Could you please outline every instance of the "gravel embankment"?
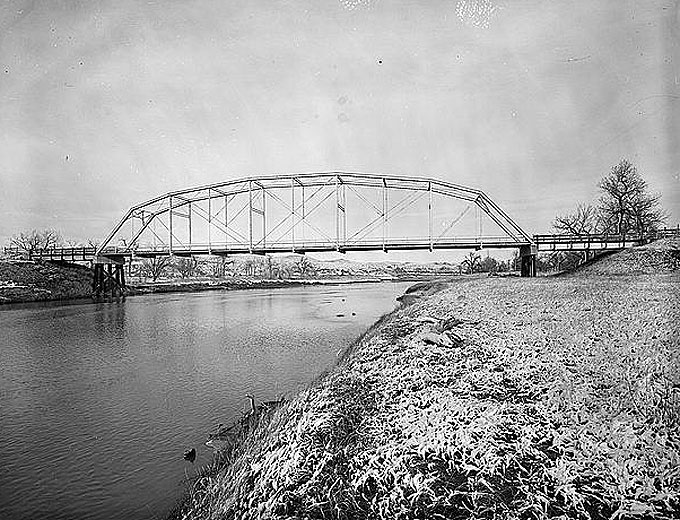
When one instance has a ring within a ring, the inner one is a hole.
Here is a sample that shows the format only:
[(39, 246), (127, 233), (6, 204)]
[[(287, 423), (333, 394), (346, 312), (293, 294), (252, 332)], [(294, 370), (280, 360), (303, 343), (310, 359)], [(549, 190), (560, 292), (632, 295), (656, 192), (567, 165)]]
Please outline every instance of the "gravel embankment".
[[(570, 276), (532, 279), (494, 278), (455, 281), (383, 318), (348, 353), (335, 369), (283, 406), (227, 457), (232, 461), (219, 472), (195, 481), (181, 518), (667, 518), (680, 516), (680, 373), (678, 273), (670, 268), (656, 274), (601, 276), (592, 267)], [(601, 262), (619, 262), (615, 255)]]

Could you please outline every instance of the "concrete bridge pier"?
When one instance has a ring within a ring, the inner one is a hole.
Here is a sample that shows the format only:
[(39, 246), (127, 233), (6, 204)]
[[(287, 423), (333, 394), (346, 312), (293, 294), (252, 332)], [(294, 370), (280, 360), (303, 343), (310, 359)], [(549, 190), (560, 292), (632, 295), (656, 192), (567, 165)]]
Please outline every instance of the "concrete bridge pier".
[(522, 277), (532, 277), (536, 276), (536, 269), (537, 247), (534, 244), (530, 245), (520, 246), (521, 274)]

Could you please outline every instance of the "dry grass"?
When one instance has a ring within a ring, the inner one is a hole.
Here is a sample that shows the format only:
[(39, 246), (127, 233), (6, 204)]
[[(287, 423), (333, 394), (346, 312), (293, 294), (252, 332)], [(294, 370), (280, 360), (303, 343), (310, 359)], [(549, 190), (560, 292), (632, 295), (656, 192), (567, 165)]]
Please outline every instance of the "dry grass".
[(0, 260), (0, 304), (5, 303), (82, 298), (91, 296), (92, 274), (90, 270), (83, 266), (62, 264), (46, 262), (16, 261)]
[(387, 316), (367, 332), (335, 369), (279, 409), (233, 450), (221, 470), (198, 480), (181, 518), (666, 518), (680, 516), (680, 355), (677, 327), (680, 317), (677, 272), (653, 275), (607, 277), (584, 273), (573, 277), (528, 279), (498, 278), (455, 282)]

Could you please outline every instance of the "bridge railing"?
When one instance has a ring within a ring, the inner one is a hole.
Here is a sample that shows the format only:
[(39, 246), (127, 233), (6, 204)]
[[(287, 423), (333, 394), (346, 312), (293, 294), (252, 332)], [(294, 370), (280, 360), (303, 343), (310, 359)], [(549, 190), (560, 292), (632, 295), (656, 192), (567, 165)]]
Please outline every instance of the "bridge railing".
[(4, 247), (3, 251), (6, 256), (15, 257), (24, 257), (29, 259), (46, 258), (57, 260), (90, 260), (94, 255), (97, 248), (88, 246), (80, 247), (54, 247), (31, 250), (28, 251), (22, 248), (14, 247)]
[(571, 246), (566, 249), (588, 249), (592, 246), (604, 246), (605, 250), (607, 245), (613, 245), (617, 248), (644, 244), (653, 240), (670, 237), (680, 237), (680, 227), (672, 228), (665, 227), (645, 233), (623, 234), (598, 233), (582, 234), (538, 234), (533, 237), (535, 245), (540, 249), (543, 246), (548, 246), (554, 249), (560, 248), (563, 246)]
[(643, 241), (649, 237), (649, 235), (612, 234), (602, 233), (594, 233), (592, 234), (544, 234), (534, 235), (534, 241), (536, 244), (545, 243), (557, 243), (610, 242), (626, 242), (631, 243)]
[[(523, 244), (515, 243), (506, 236), (459, 236), (434, 238), (426, 237), (393, 237), (383, 241), (379, 239), (365, 240), (350, 240), (342, 242), (300, 240), (295, 242), (254, 243), (252, 249), (258, 251), (286, 252), (299, 252), (309, 249), (334, 250), (370, 248), (376, 249), (403, 248), (409, 245), (425, 248), (431, 244), (434, 248), (448, 246), (452, 248), (459, 247), (491, 248), (496, 247), (518, 247)], [(533, 236), (534, 242), (537, 246), (556, 246), (602, 244), (614, 244), (625, 246), (637, 245), (661, 238), (680, 237), (680, 226), (672, 228), (666, 227), (643, 234), (611, 234), (605, 233), (583, 234), (538, 234)], [(30, 252), (17, 247), (3, 247), (5, 256), (68, 261), (85, 261), (93, 259), (96, 253), (96, 248), (91, 246), (78, 246), (74, 247), (55, 247), (35, 250)], [(249, 245), (242, 242), (214, 242), (210, 243), (194, 243), (186, 245), (176, 244), (171, 252), (183, 253), (219, 251), (224, 253), (232, 250), (242, 252), (249, 249)], [(161, 254), (170, 254), (169, 245), (140, 245), (131, 250), (125, 245), (106, 247), (100, 254), (115, 256), (125, 256)]]
[[(174, 244), (171, 250), (168, 244), (156, 245), (139, 245), (132, 249), (131, 253), (138, 255), (180, 253), (203, 253), (213, 251), (222, 252), (251, 250), (261, 252), (301, 252), (307, 250), (345, 250), (358, 249), (407, 248), (411, 246), (426, 250), (430, 244), (434, 248), (446, 246), (453, 247), (518, 247), (525, 244), (512, 241), (506, 236), (486, 236), (482, 237), (466, 236), (436, 238), (422, 237), (391, 237), (384, 240), (379, 238), (372, 239), (339, 241), (321, 240), (309, 240), (260, 242), (255, 242), (251, 245), (244, 241), (218, 242), (208, 242), (185, 244)], [(111, 254), (107, 248), (102, 254)]]
[(669, 228), (665, 227), (651, 232), (650, 235), (653, 239), (667, 238), (674, 237), (680, 237), (680, 223), (678, 226), (673, 228)]

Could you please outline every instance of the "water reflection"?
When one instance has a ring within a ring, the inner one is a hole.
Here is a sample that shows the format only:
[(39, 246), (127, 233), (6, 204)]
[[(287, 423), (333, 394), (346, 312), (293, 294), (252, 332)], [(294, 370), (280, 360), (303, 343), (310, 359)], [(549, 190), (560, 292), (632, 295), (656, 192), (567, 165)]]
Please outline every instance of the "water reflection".
[(315, 287), (265, 291), (221, 292), (145, 296), (107, 303), (16, 308), (0, 311), (0, 431), (4, 446), (3, 470), (0, 474), (0, 518), (51, 518), (138, 519), (164, 515), (181, 493), (186, 462), (181, 458), (184, 448), (199, 447), (196, 465), (207, 463), (211, 452), (202, 448), (206, 433), (220, 422), (226, 422), (243, 409), (245, 393), (253, 393), (261, 400), (271, 400), (283, 393), (294, 392), (334, 362), (336, 354), (382, 314), (390, 310), (408, 283), (333, 288)]

